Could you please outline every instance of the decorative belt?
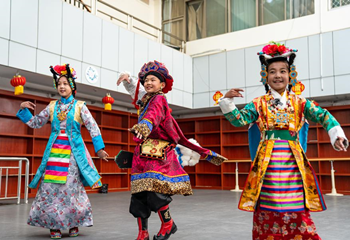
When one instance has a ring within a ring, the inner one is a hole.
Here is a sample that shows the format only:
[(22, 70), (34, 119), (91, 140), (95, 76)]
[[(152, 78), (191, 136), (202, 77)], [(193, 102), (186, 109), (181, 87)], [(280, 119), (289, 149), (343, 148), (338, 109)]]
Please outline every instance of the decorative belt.
[(295, 141), (298, 139), (298, 135), (297, 132), (293, 131), (285, 130), (269, 130), (263, 132), (263, 140), (288, 140)]

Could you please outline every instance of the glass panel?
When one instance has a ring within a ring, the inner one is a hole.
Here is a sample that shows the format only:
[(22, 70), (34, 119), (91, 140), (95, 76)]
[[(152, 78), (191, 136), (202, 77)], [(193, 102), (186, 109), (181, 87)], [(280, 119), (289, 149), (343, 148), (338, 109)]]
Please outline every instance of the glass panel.
[(347, 5), (349, 5), (350, 4), (350, 0), (343, 0), (341, 1), (342, 5), (342, 6)]
[(294, 0), (293, 3), (293, 18), (296, 18), (312, 14), (314, 14), (314, 0)]
[(226, 32), (226, 0), (207, 0), (206, 3), (206, 36), (208, 37), (217, 35), (222, 34)]
[(291, 5), (293, 0), (286, 0), (286, 19), (290, 19), (292, 18), (291, 9)]
[(340, 5), (340, 0), (332, 0), (332, 8), (339, 7)]
[(174, 18), (183, 16), (184, 14), (184, 0), (163, 0), (163, 21), (169, 20)]
[[(171, 34), (182, 39), (183, 39), (183, 19), (176, 21), (164, 24), (163, 25), (163, 31)], [(169, 35), (163, 33), (163, 42), (169, 44), (179, 46), (181, 46), (181, 41), (178, 40), (174, 38)]]
[(260, 18), (259, 24), (262, 25), (281, 21), (285, 19), (285, 1), (283, 0), (260, 0), (259, 8)]
[(206, 36), (205, 26), (204, 11), (204, 2), (203, 0), (201, 1), (192, 1), (187, 3), (187, 40), (193, 40), (200, 39)]
[(257, 26), (256, 25), (256, 0), (231, 0), (231, 31), (236, 31), (249, 28)]

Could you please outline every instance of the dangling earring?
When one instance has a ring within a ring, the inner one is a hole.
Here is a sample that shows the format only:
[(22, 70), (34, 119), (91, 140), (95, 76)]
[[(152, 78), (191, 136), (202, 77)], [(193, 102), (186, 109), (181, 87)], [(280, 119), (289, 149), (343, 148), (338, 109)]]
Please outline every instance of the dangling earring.
[(291, 65), (290, 67), (290, 71), (289, 75), (291, 79), (291, 80), (289, 84), (293, 86), (295, 86), (297, 84), (298, 80), (296, 79), (298, 75), (298, 74), (296, 70), (296, 66), (295, 65)]
[(262, 81), (263, 85), (266, 85), (267, 83), (267, 74), (268, 76), (267, 72), (266, 67), (263, 63), (261, 66), (260, 76), (261, 74), (261, 83)]

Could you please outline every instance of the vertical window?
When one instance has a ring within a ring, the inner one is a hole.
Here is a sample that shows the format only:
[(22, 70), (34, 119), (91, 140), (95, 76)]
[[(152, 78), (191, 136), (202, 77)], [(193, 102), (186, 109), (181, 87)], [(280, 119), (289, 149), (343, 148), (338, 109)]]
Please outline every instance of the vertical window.
[(184, 38), (183, 36), (184, 14), (184, 0), (163, 0), (163, 42), (169, 45), (181, 46), (181, 40), (185, 39)]
[(312, 14), (314, 14), (314, 8), (315, 10), (314, 4), (314, 0), (287, 0), (287, 8), (291, 9), (290, 10), (289, 14), (287, 14), (287, 19), (294, 18), (296, 18), (306, 16)]
[(213, 36), (225, 33), (227, 28), (226, 25), (226, 16), (227, 8), (226, 4), (226, 0), (207, 0), (206, 3), (206, 20), (207, 18), (206, 25), (207, 37)]
[(259, 25), (263, 25), (277, 22), (285, 20), (285, 0), (259, 0)]
[(205, 13), (204, 0), (200, 0), (202, 1), (195, 1), (187, 2), (186, 14), (187, 22), (187, 40), (191, 41), (192, 40), (200, 39), (206, 37), (205, 22)]
[(256, 0), (230, 0), (231, 8), (231, 31), (236, 31), (249, 28), (254, 27), (257, 25), (256, 18)]
[(226, 0), (196, 0), (194, 1), (188, 1), (186, 10), (187, 24), (187, 40), (194, 40), (217, 35), (222, 34), (226, 32), (227, 26), (226, 22), (227, 14)]
[(263, 25), (281, 21), (289, 19), (292, 19), (309, 15), (314, 13), (314, 0), (259, 0), (259, 25)]
[[(237, 31), (254, 27), (309, 15), (315, 12), (314, 0), (162, 0), (163, 4), (163, 35), (164, 43), (175, 45), (180, 45), (182, 40), (186, 40), (191, 41), (221, 34), (228, 32)], [(350, 4), (350, 0), (330, 0), (333, 7)]]

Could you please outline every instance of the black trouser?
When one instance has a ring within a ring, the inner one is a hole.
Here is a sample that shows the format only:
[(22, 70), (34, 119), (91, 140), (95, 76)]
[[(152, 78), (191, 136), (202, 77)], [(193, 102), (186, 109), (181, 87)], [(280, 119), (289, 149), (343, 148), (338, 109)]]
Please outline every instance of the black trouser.
[(129, 211), (135, 218), (141, 217), (142, 218), (149, 218), (151, 214), (151, 211), (157, 212), (160, 208), (169, 204), (172, 200), (171, 196), (166, 194), (157, 193), (153, 192), (146, 191), (138, 193), (132, 194), (131, 199)]

